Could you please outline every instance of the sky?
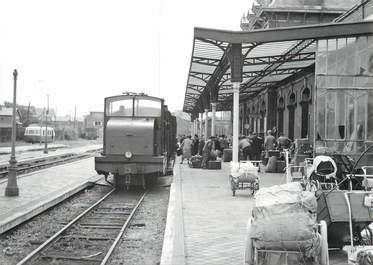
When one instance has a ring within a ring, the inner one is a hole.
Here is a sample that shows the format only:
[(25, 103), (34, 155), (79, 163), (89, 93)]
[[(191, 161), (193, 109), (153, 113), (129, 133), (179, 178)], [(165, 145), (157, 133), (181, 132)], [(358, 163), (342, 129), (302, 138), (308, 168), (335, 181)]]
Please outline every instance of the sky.
[(57, 116), (73, 115), (77, 106), (77, 116), (87, 115), (90, 111), (103, 111), (103, 98), (127, 92), (143, 92), (153, 96), (162, 97), (172, 111), (182, 109), (193, 44), (193, 27), (202, 27), (235, 30), (240, 30), (240, 18), (251, 6), (251, 0), (224, 1), (220, 0), (145, 0), (130, 1), (120, 0), (0, 0), (0, 103), (13, 100), (13, 70), (18, 69), (17, 103), (25, 105), (30, 104), (39, 107), (47, 106), (47, 94), (49, 94), (49, 106), (57, 110)]

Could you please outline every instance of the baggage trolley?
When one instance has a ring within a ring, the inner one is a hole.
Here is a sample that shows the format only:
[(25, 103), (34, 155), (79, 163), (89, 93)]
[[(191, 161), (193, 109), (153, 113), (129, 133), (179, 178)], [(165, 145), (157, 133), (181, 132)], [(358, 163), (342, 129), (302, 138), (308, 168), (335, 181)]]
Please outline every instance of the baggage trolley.
[[(257, 264), (267, 265), (263, 256), (267, 253), (272, 253), (283, 254), (283, 265), (289, 265), (288, 261), (291, 255), (303, 255), (302, 251), (283, 250), (261, 249), (256, 248), (254, 242), (255, 239), (250, 238), (251, 224), (252, 221), (250, 217), (248, 224), (247, 231), (247, 235), (245, 255), (245, 265), (259, 265)], [(318, 227), (319, 233), (321, 237), (320, 245), (320, 256), (316, 257), (318, 264), (323, 265), (329, 265), (328, 243), (327, 236), (327, 225), (325, 221), (320, 221)]]
[[(257, 175), (258, 172), (246, 172), (242, 173), (231, 173), (229, 177), (229, 180), (232, 192), (232, 195), (235, 196), (236, 192), (236, 190), (243, 190), (247, 189), (249, 190), (249, 194), (250, 196), (254, 196), (257, 190), (259, 190), (259, 179)], [(241, 161), (239, 162), (240, 168), (243, 163), (247, 163), (249, 162), (251, 163), (258, 168), (259, 171), (259, 164), (263, 161), (257, 160), (253, 161)]]

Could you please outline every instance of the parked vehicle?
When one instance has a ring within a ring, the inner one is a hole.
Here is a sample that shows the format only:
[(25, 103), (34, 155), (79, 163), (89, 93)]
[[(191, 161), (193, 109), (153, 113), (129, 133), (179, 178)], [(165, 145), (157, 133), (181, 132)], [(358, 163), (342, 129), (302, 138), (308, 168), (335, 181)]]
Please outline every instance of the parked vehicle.
[[(55, 132), (53, 127), (48, 127), (36, 125), (30, 125), (32, 126), (28, 126), (25, 130), (24, 137), (24, 141), (33, 143), (40, 142), (44, 142), (47, 138), (47, 142), (53, 142), (55, 137)], [(47, 136), (46, 134), (47, 131)]]

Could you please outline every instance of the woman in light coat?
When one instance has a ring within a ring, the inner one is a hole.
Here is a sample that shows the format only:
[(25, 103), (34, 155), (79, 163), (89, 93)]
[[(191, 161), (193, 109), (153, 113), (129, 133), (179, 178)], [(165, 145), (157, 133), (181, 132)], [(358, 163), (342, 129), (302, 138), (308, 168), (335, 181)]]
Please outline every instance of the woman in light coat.
[(182, 150), (182, 154), (181, 163), (182, 164), (184, 159), (188, 159), (187, 160), (189, 164), (189, 159), (191, 158), (192, 154), (192, 148), (193, 142), (190, 135), (188, 137), (184, 139), (181, 145)]

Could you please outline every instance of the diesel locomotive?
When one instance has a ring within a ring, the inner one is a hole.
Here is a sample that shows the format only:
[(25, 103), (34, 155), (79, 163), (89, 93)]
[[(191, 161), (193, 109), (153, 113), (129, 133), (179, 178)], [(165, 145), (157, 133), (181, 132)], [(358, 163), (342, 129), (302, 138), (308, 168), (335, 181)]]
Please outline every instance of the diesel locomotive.
[(104, 175), (107, 182), (110, 173), (113, 177), (114, 181), (113, 185), (118, 188), (128, 188), (131, 186), (141, 186), (144, 188), (153, 185), (156, 181), (158, 176), (169, 174), (172, 170), (175, 157), (176, 141), (176, 119), (168, 110), (163, 99), (149, 96), (142, 93), (127, 93), (121, 95), (108, 97), (104, 99), (104, 121), (103, 144), (103, 151), (100, 156), (95, 156), (95, 169), (98, 174)]

